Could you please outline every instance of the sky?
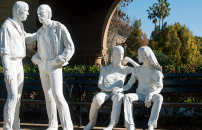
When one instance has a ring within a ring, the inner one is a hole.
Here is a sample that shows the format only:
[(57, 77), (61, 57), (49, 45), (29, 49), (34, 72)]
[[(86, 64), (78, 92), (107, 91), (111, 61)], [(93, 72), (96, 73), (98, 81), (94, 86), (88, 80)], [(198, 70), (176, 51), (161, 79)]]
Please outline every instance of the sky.
[[(176, 23), (174, 22), (178, 22), (182, 25), (184, 25), (184, 24), (192, 31), (194, 36), (198, 36), (202, 37), (202, 0), (167, 0), (168, 3), (170, 3), (170, 7), (171, 9), (170, 14), (166, 19), (165, 17), (164, 22), (167, 22), (169, 26), (170, 25)], [(146, 11), (147, 9), (155, 3), (157, 3), (157, 0), (133, 0), (133, 2), (128, 5), (124, 10), (124, 11), (131, 19), (132, 20), (137, 19), (135, 20), (141, 19), (142, 25), (141, 27), (142, 31), (147, 33), (148, 38), (150, 38), (151, 33), (154, 29), (154, 25), (155, 26), (152, 22), (152, 20), (148, 19), (148, 14)], [(159, 21), (157, 21), (157, 25), (159, 25)]]

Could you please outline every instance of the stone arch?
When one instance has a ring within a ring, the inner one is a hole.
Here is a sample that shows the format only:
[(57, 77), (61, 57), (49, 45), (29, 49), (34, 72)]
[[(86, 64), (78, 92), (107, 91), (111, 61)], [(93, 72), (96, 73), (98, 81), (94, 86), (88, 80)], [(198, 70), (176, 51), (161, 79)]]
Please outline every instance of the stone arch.
[[(71, 60), (70, 59), (70, 64), (81, 64), (92, 65), (97, 63), (101, 63), (101, 57), (106, 53), (107, 47), (106, 49), (107, 35), (108, 31), (110, 22), (114, 12), (116, 8), (119, 4), (121, 0), (90, 0), (86, 1), (76, 0), (34, 0), (36, 1), (28, 0), (22, 0), (27, 2), (30, 7), (30, 14), (26, 22), (24, 22), (26, 32), (34, 32), (42, 25), (38, 23), (37, 13), (36, 15), (37, 7), (41, 4), (49, 4), (52, 9), (53, 15), (52, 19), (60, 22), (64, 24), (68, 29), (72, 37), (73, 41), (75, 45), (75, 53)], [(1, 1), (0, 3), (2, 10), (0, 14), (0, 24), (2, 25), (3, 21), (8, 17), (11, 17), (12, 7), (17, 0), (12, 0), (12, 2), (8, 1)]]
[(102, 36), (101, 46), (103, 49), (104, 54), (107, 50), (106, 44), (107, 42), (108, 31), (111, 20), (115, 11), (119, 4), (120, 4), (121, 0), (114, 0), (114, 1), (109, 10), (106, 16), (103, 27), (102, 31), (102, 35), (101, 38)]

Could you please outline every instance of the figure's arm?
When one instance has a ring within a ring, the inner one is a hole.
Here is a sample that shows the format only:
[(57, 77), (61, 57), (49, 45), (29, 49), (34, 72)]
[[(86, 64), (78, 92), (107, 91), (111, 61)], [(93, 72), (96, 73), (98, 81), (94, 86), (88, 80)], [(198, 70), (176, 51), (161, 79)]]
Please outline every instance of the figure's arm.
[(131, 89), (132, 85), (136, 82), (137, 79), (135, 73), (133, 72), (130, 78), (130, 79), (126, 85), (122, 88), (118, 88), (113, 90), (114, 93), (120, 93), (124, 91), (129, 91), (127, 90)]
[(68, 30), (67, 29), (64, 25), (60, 25), (62, 26), (62, 37), (64, 44), (65, 48), (63, 52), (60, 56), (60, 58), (61, 58), (66, 62), (68, 62), (70, 60), (74, 53), (75, 49), (71, 36)]
[(10, 64), (10, 56), (8, 55), (1, 54), (2, 62), (3, 66), (4, 76), (5, 80), (7, 80), (10, 85), (11, 81), (12, 79), (13, 81), (12, 74)]
[(128, 63), (129, 61), (134, 67), (141, 66), (139, 64), (134, 61), (130, 58), (129, 57), (125, 57), (123, 61), (124, 63)]
[(59, 68), (63, 66), (64, 65), (68, 64), (68, 62), (71, 58), (73, 56), (74, 52), (75, 48), (74, 50), (74, 45), (70, 35), (68, 31), (64, 25), (61, 25), (62, 32), (61, 34), (61, 38), (65, 48), (64, 49), (64, 50), (61, 55), (58, 55), (53, 61)]
[(31, 61), (36, 65), (38, 65), (41, 61), (40, 57), (39, 56), (37, 51), (36, 53), (33, 57), (32, 55)]
[(151, 102), (152, 98), (155, 94), (159, 94), (163, 88), (163, 75), (161, 71), (157, 71), (154, 76), (155, 83), (157, 87), (158, 88), (154, 91), (149, 93), (145, 99), (145, 107), (149, 108), (151, 106)]
[(31, 44), (37, 41), (37, 34), (35, 33), (31, 34), (29, 33), (24, 34), (26, 35), (25, 42), (27, 44)]
[(149, 94), (153, 95), (152, 96), (156, 94), (159, 94), (163, 88), (163, 75), (161, 71), (157, 71), (155, 75), (155, 83), (157, 87), (157, 89)]
[(103, 67), (100, 72), (99, 78), (98, 81), (98, 87), (103, 91), (108, 92), (113, 90), (114, 89), (116, 88), (114, 86), (106, 87), (104, 84), (104, 80), (103, 82), (104, 78), (104, 71), (105, 71)]
[(130, 78), (130, 79), (127, 84), (123, 87), (123, 91), (129, 91), (127, 90), (131, 89), (132, 85), (136, 82), (137, 78), (135, 72), (133, 72)]
[(4, 26), (2, 26), (0, 34), (0, 39), (1, 43), (0, 46), (1, 44), (0, 50), (2, 61), (3, 69), (4, 73), (4, 77), (7, 82), (8, 80), (8, 82), (10, 85), (12, 78), (13, 80), (12, 75), (10, 64), (10, 44), (9, 44), (11, 41), (10, 42), (11, 38), (11, 34), (9, 32), (8, 28)]

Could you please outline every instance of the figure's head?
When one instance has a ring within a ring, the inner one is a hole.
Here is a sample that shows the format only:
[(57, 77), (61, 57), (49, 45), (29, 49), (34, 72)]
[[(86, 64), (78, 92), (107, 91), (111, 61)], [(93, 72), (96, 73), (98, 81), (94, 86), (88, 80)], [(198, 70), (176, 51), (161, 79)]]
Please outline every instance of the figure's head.
[(47, 4), (43, 4), (39, 6), (37, 10), (37, 12), (40, 23), (46, 23), (51, 20), (52, 14), (52, 12), (50, 6), (46, 5)]
[(156, 57), (150, 47), (146, 46), (142, 46), (144, 47), (140, 47), (138, 50), (138, 59), (140, 63), (143, 62), (144, 64), (145, 61), (149, 61), (150, 65), (161, 70), (162, 69), (157, 60)]
[(113, 56), (113, 61), (117, 62), (121, 62), (121, 61), (123, 58), (124, 54), (124, 50), (122, 46), (115, 46), (113, 50), (113, 54), (112, 58)]
[(13, 12), (12, 10), (13, 13), (13, 17), (17, 17), (20, 21), (25, 21), (27, 18), (29, 14), (28, 10), (29, 12), (29, 8), (28, 4), (22, 1), (18, 1), (14, 4), (13, 8)]

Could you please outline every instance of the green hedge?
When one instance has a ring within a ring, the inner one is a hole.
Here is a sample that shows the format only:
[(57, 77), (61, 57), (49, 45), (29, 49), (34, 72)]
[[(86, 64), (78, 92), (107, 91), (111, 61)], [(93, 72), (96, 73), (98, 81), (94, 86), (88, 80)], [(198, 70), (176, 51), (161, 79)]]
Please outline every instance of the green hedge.
[[(62, 69), (64, 73), (99, 73), (101, 68), (100, 66), (95, 65), (91, 66), (79, 65), (68, 65), (62, 68)], [(39, 73), (38, 66), (31, 67), (23, 65), (25, 66), (23, 66), (24, 70), (24, 73)], [(3, 69), (4, 68), (0, 67), (0, 73), (3, 73)]]
[[(184, 66), (183, 67), (171, 65), (162, 66), (163, 73), (202, 73), (202, 67), (196, 67), (192, 64)], [(68, 65), (64, 67), (63, 68), (63, 72), (66, 73), (100, 73), (101, 66), (93, 65), (93, 66), (77, 65)], [(24, 66), (24, 72), (27, 73), (39, 73), (38, 67), (36, 66), (32, 67), (26, 66), (24, 64), (23, 68)], [(0, 67), (0, 73), (3, 73), (3, 69), (4, 68)]]

